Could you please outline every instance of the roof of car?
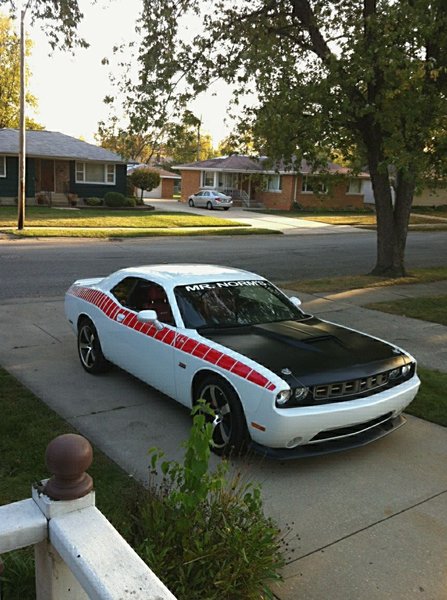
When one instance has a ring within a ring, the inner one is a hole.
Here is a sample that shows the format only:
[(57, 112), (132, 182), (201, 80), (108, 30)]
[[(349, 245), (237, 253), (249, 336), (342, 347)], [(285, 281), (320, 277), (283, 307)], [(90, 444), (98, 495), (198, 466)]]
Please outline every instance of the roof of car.
[(111, 275), (110, 277), (120, 276), (137, 277), (143, 277), (172, 288), (178, 285), (184, 285), (207, 282), (244, 280), (263, 279), (263, 277), (248, 271), (235, 268), (218, 265), (202, 264), (192, 264), (167, 264), (145, 265), (123, 269)]

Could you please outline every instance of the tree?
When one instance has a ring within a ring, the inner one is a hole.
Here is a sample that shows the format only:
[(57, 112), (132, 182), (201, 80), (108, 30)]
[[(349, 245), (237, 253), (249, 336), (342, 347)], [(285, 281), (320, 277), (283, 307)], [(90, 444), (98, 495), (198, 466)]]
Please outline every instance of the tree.
[[(236, 86), (236, 101), (250, 85), (258, 94), (258, 104), (253, 108), (245, 108), (240, 130), (251, 133), (257, 151), (292, 164), (292, 158), (305, 158), (317, 168), (325, 163), (335, 147), (345, 158), (355, 156), (369, 168), (376, 202), (377, 222), (377, 258), (373, 273), (400, 276), (405, 274), (404, 258), (410, 212), (414, 191), (427, 175), (434, 177), (445, 172), (445, 158), (439, 150), (445, 146), (445, 123), (447, 111), (447, 14), (443, 0), (242, 0), (236, 3), (230, 0), (219, 0), (211, 11), (199, 0), (145, 0), (140, 26), (144, 34), (138, 58), (141, 76), (137, 97), (156, 111), (158, 89), (179, 107), (203, 91), (217, 76)], [(182, 39), (186, 14), (201, 21), (200, 32), (192, 41)], [(393, 205), (391, 186), (396, 193)]]
[[(19, 37), (15, 32), (10, 18), (0, 15), (0, 128), (18, 128), (19, 124), (20, 90), (20, 41)], [(27, 129), (42, 129), (44, 128), (32, 119), (27, 116), (26, 123)], [(29, 107), (37, 108), (37, 100), (32, 94), (26, 93), (26, 101)], [(26, 56), (30, 56), (32, 45), (31, 40), (26, 39)], [(25, 74), (28, 81), (30, 74), (28, 68)]]
[(158, 172), (152, 169), (146, 168), (138, 168), (133, 171), (129, 177), (132, 185), (133, 185), (141, 190), (141, 194), (140, 199), (143, 204), (143, 195), (144, 191), (150, 191), (155, 188), (160, 184), (160, 176)]

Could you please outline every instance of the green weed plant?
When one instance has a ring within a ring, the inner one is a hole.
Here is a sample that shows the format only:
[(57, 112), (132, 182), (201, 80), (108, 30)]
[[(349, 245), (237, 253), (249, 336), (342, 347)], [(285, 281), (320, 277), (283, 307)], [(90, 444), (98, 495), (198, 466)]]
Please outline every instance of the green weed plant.
[(281, 548), (280, 531), (273, 521), (264, 515), (260, 487), (246, 482), (240, 472), (230, 476), (228, 462), (222, 460), (214, 470), (209, 470), (213, 427), (212, 422), (213, 412), (203, 401), (193, 410), (193, 424), (189, 438), (184, 442), (185, 454), (183, 462), (163, 460), (163, 453), (153, 447), (150, 451), (151, 476), (149, 488), (137, 508), (133, 545), (139, 554), (179, 600), (249, 600), (274, 598), (269, 585), (281, 579), (280, 570), (284, 563)]

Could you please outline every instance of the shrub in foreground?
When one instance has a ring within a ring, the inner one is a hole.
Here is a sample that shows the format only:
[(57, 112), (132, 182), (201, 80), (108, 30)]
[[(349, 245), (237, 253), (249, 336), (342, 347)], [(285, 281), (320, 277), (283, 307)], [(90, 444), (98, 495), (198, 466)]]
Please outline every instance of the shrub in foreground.
[(107, 192), (104, 197), (104, 204), (109, 207), (122, 207), (126, 205), (126, 197), (122, 194), (118, 192)]
[(96, 197), (87, 197), (89, 198), (84, 198), (84, 203), (88, 206), (92, 206), (96, 207), (97, 206), (101, 206), (103, 202), (102, 198)]
[[(202, 403), (195, 409), (190, 437), (184, 444), (186, 451), (183, 463), (162, 460), (162, 453), (152, 448), (152, 475), (149, 489), (136, 509), (134, 547), (143, 559), (180, 600), (196, 600), (201, 597), (210, 600), (250, 600), (273, 597), (268, 584), (280, 579), (279, 570), (283, 565), (278, 528), (271, 519), (264, 515), (259, 487), (243, 481), (240, 473), (229, 477), (227, 462), (221, 462), (214, 472), (209, 472), (210, 447), (212, 438), (211, 409)], [(156, 477), (162, 476), (161, 483)]]

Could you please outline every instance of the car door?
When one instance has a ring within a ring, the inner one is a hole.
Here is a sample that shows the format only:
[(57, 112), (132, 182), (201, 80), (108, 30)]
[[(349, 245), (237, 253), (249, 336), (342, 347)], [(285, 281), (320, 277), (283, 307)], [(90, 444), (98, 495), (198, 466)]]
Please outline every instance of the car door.
[[(171, 397), (175, 397), (174, 364), (174, 341), (176, 330), (175, 324), (165, 290), (155, 282), (136, 277), (126, 277), (110, 291), (119, 305), (113, 314), (113, 318), (109, 319), (107, 324), (109, 345), (104, 350), (111, 361), (130, 373)], [(163, 327), (159, 331), (154, 325), (141, 323), (137, 318), (137, 314), (142, 310), (156, 310)]]
[(206, 203), (208, 199), (208, 194), (210, 193), (206, 191), (202, 191), (200, 194), (199, 202), (199, 206), (202, 207), (206, 206)]

